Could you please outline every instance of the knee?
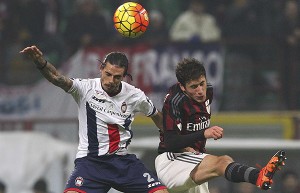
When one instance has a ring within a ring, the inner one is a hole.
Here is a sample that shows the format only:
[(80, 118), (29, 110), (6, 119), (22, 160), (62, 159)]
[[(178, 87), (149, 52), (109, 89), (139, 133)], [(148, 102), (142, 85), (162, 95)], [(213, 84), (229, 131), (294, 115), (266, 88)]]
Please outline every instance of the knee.
[(228, 165), (228, 164), (233, 162), (234, 161), (231, 157), (227, 155), (224, 155), (219, 157), (219, 162), (223, 163)]
[(228, 165), (234, 161), (231, 157), (227, 155), (222, 155), (224, 156), (219, 156), (217, 162), (216, 167), (217, 165), (216, 171), (218, 174), (218, 176), (222, 176), (225, 172), (226, 169)]

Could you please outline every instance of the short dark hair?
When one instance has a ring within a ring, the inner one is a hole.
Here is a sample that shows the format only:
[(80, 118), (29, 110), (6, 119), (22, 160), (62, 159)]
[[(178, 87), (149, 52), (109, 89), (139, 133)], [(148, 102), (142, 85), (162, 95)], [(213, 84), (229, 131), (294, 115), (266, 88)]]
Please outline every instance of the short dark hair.
[(178, 82), (185, 86), (185, 84), (192, 80), (198, 79), (200, 76), (204, 76), (206, 79), (206, 71), (204, 67), (202, 62), (199, 61), (194, 58), (185, 58), (177, 64), (176, 71), (176, 75)]
[(119, 66), (120, 67), (125, 68), (124, 76), (128, 75), (131, 79), (132, 81), (132, 77), (128, 72), (128, 68), (129, 62), (127, 57), (124, 53), (120, 52), (112, 52), (108, 54), (105, 57), (103, 62), (99, 60), (101, 62), (102, 66), (105, 66), (106, 64), (106, 62), (108, 62), (113, 65)]

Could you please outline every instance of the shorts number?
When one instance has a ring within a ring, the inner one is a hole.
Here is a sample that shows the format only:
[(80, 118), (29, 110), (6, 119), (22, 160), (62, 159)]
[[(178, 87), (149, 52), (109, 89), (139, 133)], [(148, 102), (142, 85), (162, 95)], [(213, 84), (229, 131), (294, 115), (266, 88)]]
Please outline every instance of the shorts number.
[(150, 182), (154, 181), (154, 177), (153, 179), (149, 173), (144, 173), (143, 175), (146, 179), (147, 177), (147, 181)]

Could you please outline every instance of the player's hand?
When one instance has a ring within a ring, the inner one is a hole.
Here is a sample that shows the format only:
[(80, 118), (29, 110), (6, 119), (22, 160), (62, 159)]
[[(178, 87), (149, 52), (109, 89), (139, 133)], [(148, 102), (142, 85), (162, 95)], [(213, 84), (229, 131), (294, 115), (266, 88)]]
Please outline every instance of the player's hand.
[(43, 53), (35, 46), (32, 46), (24, 48), (21, 52), (20, 50), (20, 53), (27, 55), (30, 59), (34, 61), (38, 61), (43, 55)]
[(218, 126), (214, 126), (212, 127), (211, 127), (207, 129), (204, 131), (204, 135), (206, 139), (212, 138), (216, 140), (219, 139), (223, 137), (223, 128), (222, 128)]

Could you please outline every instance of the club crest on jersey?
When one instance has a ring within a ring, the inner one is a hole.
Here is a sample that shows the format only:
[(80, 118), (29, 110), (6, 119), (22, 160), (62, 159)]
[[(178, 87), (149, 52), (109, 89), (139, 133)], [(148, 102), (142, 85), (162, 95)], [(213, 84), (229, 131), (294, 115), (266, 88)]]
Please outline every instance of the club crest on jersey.
[(122, 113), (125, 113), (127, 109), (127, 105), (124, 101), (121, 106), (121, 109)]
[(78, 176), (75, 180), (75, 184), (78, 188), (79, 187), (83, 185), (84, 179), (83, 178), (79, 176), (79, 178)]

